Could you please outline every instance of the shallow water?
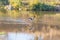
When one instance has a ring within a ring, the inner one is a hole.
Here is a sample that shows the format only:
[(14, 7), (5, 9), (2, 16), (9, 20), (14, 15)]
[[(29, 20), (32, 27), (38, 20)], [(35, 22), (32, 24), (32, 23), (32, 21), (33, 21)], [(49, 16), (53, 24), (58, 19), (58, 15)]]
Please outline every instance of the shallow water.
[(14, 33), (10, 32), (12, 33), (8, 33), (8, 40), (34, 40), (34, 35), (26, 33)]
[(8, 32), (6, 36), (6, 34), (4, 35), (0, 35), (0, 39), (3, 40), (34, 40), (35, 38), (36, 37), (32, 34), (26, 33), (20, 33)]

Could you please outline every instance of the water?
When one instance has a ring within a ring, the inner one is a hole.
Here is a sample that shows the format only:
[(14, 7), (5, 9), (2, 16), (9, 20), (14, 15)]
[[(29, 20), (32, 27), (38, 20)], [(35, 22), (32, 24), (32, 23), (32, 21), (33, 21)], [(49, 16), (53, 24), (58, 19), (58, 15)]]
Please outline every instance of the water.
[(34, 35), (26, 33), (14, 33), (10, 32), (12, 33), (8, 33), (8, 40), (34, 40)]
[[(20, 32), (15, 33), (17, 32), (7, 32), (9, 33), (4, 34), (6, 33), (2, 34), (0, 34), (0, 40), (43, 40), (45, 38), (42, 36), (37, 36), (33, 34), (30, 33)], [(37, 38), (39, 39), (36, 39)]]
[(7, 36), (6, 34), (4, 35), (0, 35), (0, 39), (3, 40), (34, 40), (35, 38), (36, 37), (32, 34), (26, 33), (20, 33), (8, 32)]

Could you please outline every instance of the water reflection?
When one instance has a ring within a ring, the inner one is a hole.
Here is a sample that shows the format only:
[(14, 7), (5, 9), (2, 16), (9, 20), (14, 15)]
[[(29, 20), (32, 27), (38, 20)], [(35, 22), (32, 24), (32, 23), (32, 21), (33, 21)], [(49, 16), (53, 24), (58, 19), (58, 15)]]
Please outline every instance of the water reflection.
[(34, 40), (34, 35), (26, 33), (17, 33), (9, 32), (8, 35), (8, 40)]
[(8, 32), (7, 35), (5, 34), (0, 35), (0, 39), (3, 40), (34, 40), (35, 38), (36, 37), (32, 34), (26, 33), (20, 33)]

